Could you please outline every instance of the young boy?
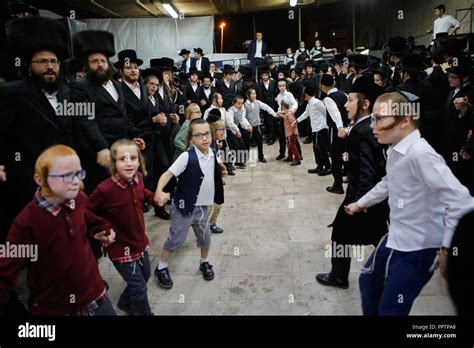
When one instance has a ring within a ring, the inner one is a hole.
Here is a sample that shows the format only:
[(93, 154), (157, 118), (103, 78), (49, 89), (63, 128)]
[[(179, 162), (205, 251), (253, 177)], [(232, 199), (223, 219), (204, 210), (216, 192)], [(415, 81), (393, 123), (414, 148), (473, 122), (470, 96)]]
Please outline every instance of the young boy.
[(168, 261), (172, 253), (177, 251), (184, 242), (190, 227), (192, 226), (197, 239), (197, 245), (201, 250), (200, 270), (204, 279), (209, 281), (214, 278), (214, 271), (208, 261), (209, 248), (211, 243), (208, 210), (208, 206), (215, 204), (223, 204), (224, 200), (221, 169), (217, 162), (215, 152), (209, 150), (212, 139), (209, 123), (202, 119), (197, 119), (190, 123), (189, 138), (194, 147), (181, 154), (169, 169), (160, 177), (155, 196), (162, 206), (170, 199), (170, 194), (162, 191), (173, 176), (178, 178), (177, 189), (173, 196), (171, 208), (171, 218), (169, 234), (163, 248), (159, 263), (155, 271), (159, 286), (166, 289), (171, 289), (173, 285), (168, 268)]
[(459, 219), (465, 211), (474, 206), (474, 199), (469, 195), (469, 191), (455, 178), (443, 159), (420, 135), (418, 128), (418, 120), (413, 117), (414, 113), (397, 114), (396, 110), (410, 110), (405, 106), (420, 102), (417, 96), (406, 92), (385, 93), (379, 97), (374, 105), (371, 129), (380, 144), (391, 144), (388, 153), (386, 175), (378, 184), (356, 202), (345, 206), (346, 212), (351, 215), (361, 212), (388, 197), (390, 209), (390, 225), (388, 234), (381, 241), (362, 270), (359, 280), (362, 300), (363, 314), (368, 315), (408, 315), (414, 301), (424, 286), (431, 278), (436, 267), (439, 249), (439, 262), (441, 273), (445, 274), (447, 259), (450, 249), (453, 233)]

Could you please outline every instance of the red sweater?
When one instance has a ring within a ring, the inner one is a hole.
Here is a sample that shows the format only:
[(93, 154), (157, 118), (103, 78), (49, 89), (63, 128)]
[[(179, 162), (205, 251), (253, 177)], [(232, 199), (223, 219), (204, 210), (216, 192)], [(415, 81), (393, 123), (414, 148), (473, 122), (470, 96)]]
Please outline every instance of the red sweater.
[(109, 257), (112, 260), (142, 253), (150, 242), (145, 233), (145, 224), (142, 210), (145, 201), (150, 205), (154, 205), (154, 193), (144, 187), (142, 174), (137, 172), (138, 180), (138, 184), (128, 185), (124, 188), (120, 187), (111, 177), (99, 184), (89, 198), (89, 209), (99, 216), (103, 217), (112, 223), (116, 235), (115, 242), (105, 249)]
[(18, 273), (23, 266), (28, 267), (28, 286), (30, 291), (29, 306), (32, 315), (67, 315), (82, 309), (99, 297), (104, 289), (104, 282), (99, 272), (98, 265), (87, 237), (111, 228), (109, 223), (103, 219), (99, 218), (86, 209), (87, 197), (81, 192), (75, 200), (75, 209), (63, 208), (59, 214), (55, 216), (39, 206), (34, 198), (21, 212), (14, 221), (9, 232), (7, 240), (11, 248), (14, 244), (30, 244), (37, 245), (37, 260), (33, 261), (28, 258), (0, 258), (0, 306), (5, 305), (9, 300), (9, 291), (15, 287)]

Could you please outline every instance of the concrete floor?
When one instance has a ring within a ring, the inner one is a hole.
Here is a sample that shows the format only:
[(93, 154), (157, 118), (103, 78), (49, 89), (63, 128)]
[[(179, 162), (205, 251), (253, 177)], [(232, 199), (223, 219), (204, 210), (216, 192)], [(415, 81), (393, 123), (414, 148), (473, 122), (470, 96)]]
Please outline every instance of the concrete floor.
[[(301, 166), (290, 167), (288, 163), (275, 160), (278, 150), (278, 144), (263, 147), (268, 163), (236, 170), (236, 176), (225, 179), (225, 202), (217, 223), (226, 230), (220, 235), (213, 235), (209, 261), (213, 264), (216, 275), (214, 281), (206, 282), (198, 269), (200, 256), (192, 230), (182, 248), (170, 259), (169, 268), (175, 286), (170, 290), (160, 289), (153, 275), (148, 284), (148, 294), (153, 313), (160, 315), (362, 315), (357, 278), (364, 261), (352, 260), (349, 289), (345, 290), (322, 286), (315, 282), (315, 273), (330, 271), (330, 258), (325, 255), (331, 232), (326, 226), (332, 222), (343, 196), (326, 192), (325, 187), (332, 184), (332, 176), (321, 177), (305, 172), (315, 166), (311, 145), (303, 145), (304, 160)], [(455, 311), (447, 293), (445, 282), (438, 271), (416, 300), (411, 315), (454, 315)], [(145, 217), (150, 244), (150, 255), (153, 270), (156, 265), (169, 229), (169, 222), (156, 218), (151, 211)], [(115, 306), (125, 284), (108, 259), (102, 259), (100, 266), (101, 272), (110, 285), (110, 297)], [(374, 247), (365, 247), (364, 260), (368, 257)], [(125, 314), (117, 309), (118, 314)]]

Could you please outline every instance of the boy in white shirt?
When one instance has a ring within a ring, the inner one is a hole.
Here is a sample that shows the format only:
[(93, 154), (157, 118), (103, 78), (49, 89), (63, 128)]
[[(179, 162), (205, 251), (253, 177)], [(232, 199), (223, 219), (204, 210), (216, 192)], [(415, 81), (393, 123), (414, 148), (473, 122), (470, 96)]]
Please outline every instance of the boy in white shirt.
[(405, 92), (384, 93), (374, 104), (371, 129), (380, 144), (392, 144), (388, 150), (387, 167), (387, 175), (371, 190), (356, 202), (344, 207), (348, 214), (362, 213), (367, 208), (388, 198), (390, 209), (390, 225), (388, 234), (384, 237), (362, 270), (359, 280), (364, 315), (408, 315), (414, 301), (422, 289), (431, 278), (439, 260), (440, 271), (445, 275), (447, 260), (455, 227), (463, 213), (474, 206), (474, 201), (466, 187), (461, 184), (452, 173), (441, 156), (421, 137), (418, 128), (418, 121), (410, 114), (397, 115), (396, 110), (408, 110), (397, 106), (418, 103), (419, 99), (415, 95)]

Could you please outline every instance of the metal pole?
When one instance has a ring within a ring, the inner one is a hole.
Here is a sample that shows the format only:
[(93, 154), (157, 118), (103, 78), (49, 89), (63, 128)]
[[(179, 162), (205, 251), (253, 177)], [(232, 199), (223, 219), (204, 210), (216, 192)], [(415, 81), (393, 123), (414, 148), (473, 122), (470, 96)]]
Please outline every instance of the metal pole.
[(355, 54), (355, 41), (356, 43), (355, 34), (355, 1), (357, 0), (353, 0), (352, 3), (352, 22), (353, 40), (353, 51)]
[(252, 15), (253, 19), (253, 36), (255, 39), (256, 33), (256, 24), (255, 17), (255, 13)]
[(301, 38), (301, 7), (299, 7), (298, 10), (298, 17), (299, 27), (298, 25), (299, 33), (299, 43), (302, 39)]
[(221, 26), (221, 53), (223, 53), (223, 42), (224, 38), (223, 40), (224, 34), (224, 28), (225, 27)]

